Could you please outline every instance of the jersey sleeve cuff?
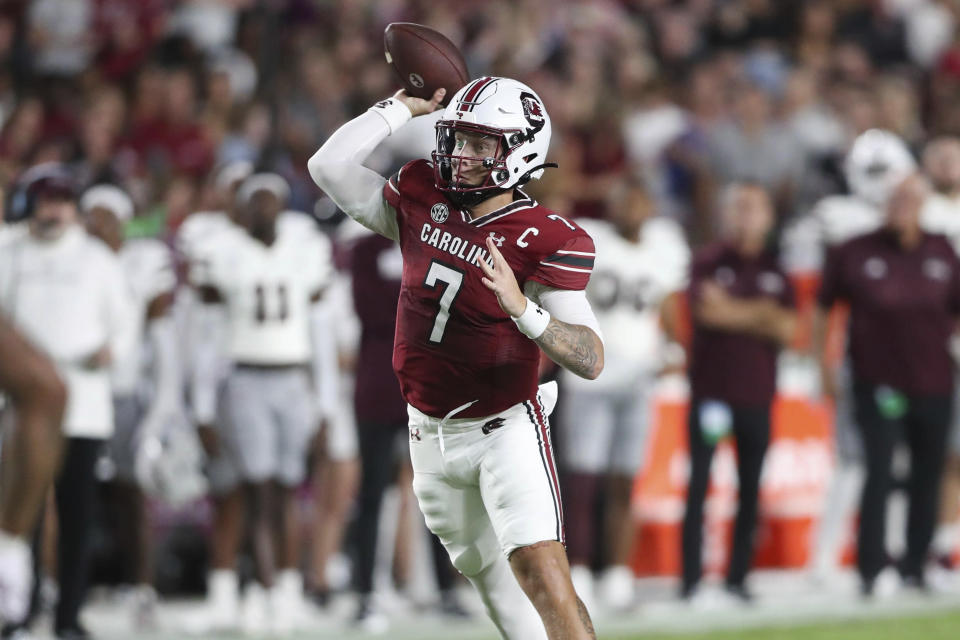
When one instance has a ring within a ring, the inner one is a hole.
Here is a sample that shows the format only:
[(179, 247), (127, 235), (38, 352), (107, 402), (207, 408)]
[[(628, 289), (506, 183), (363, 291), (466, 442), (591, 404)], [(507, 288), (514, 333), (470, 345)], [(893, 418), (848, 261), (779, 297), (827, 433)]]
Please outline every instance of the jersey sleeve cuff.
[(376, 113), (385, 120), (392, 134), (398, 129), (412, 118), (412, 114), (408, 107), (400, 101), (393, 98), (388, 98), (377, 103), (368, 110)]

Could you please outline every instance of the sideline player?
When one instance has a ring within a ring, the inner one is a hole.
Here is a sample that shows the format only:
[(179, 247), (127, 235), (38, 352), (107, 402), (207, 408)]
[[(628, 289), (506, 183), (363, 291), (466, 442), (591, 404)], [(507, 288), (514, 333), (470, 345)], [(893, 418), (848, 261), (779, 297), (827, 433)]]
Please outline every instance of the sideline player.
[[(314, 349), (323, 340), (312, 329), (312, 306), (319, 301), (331, 271), (329, 249), (318, 251), (318, 235), (282, 233), (278, 221), (290, 191), (284, 179), (274, 174), (256, 174), (245, 180), (238, 193), (237, 223), (244, 229), (211, 253), (209, 268), (194, 281), (205, 304), (224, 304), (227, 314), (227, 350), (232, 366), (225, 385), (224, 400), (228, 415), (222, 443), (236, 464), (244, 485), (252, 524), (252, 538), (259, 586), (268, 591), (270, 614), (249, 607), (245, 627), (254, 632), (268, 624), (276, 632), (290, 631), (298, 622), (303, 580), (298, 570), (300, 546), (295, 534), (295, 488), (304, 480), (308, 446), (318, 423), (310, 372)], [(254, 586), (247, 597), (260, 592)]]
[(594, 593), (591, 569), (598, 527), (595, 515), (598, 500), (603, 494), (603, 569), (595, 601), (612, 610), (630, 609), (634, 601), (634, 574), (627, 564), (634, 539), (630, 503), (634, 476), (642, 465), (651, 412), (651, 393), (667, 352), (683, 348), (665, 341), (660, 324), (661, 307), (669, 295), (684, 290), (691, 256), (681, 229), (669, 219), (655, 216), (655, 205), (641, 183), (627, 180), (611, 192), (608, 220), (577, 221), (596, 242), (597, 258), (587, 294), (604, 334), (607, 349), (604, 372), (593, 382), (565, 371), (561, 451), (561, 462), (568, 476), (565, 494), (569, 525), (568, 548), (575, 588), (589, 607)]
[(583, 377), (595, 379), (603, 369), (603, 347), (599, 328), (584, 292), (595, 258), (593, 240), (579, 226), (535, 203), (519, 187), (543, 174), (551, 134), (550, 120), (541, 99), (525, 84), (506, 78), (482, 77), (471, 82), (454, 95), (436, 127), (438, 145), (431, 161), (411, 161), (388, 181), (362, 166), (363, 159), (385, 138), (415, 116), (436, 111), (446, 92), (439, 88), (430, 101), (410, 97), (401, 91), (338, 129), (307, 163), (315, 182), (352, 218), (400, 244), (404, 262), (393, 362), (408, 409), (414, 489), (429, 528), (442, 540), (454, 564), (477, 588), (495, 625), (505, 638), (595, 638), (590, 617), (571, 584), (553, 451), (544, 400), (536, 385), (540, 348), (557, 363)]
[(56, 472), (62, 446), (61, 424), (66, 402), (66, 389), (53, 364), (15, 330), (5, 317), (0, 316), (0, 391), (7, 394), (10, 410), (15, 413), (15, 425), (4, 435), (3, 450), (2, 498), (0, 502), (0, 620), (21, 621), (27, 614), (33, 582), (32, 554), (27, 538), (32, 535), (43, 500)]
[(126, 566), (135, 587), (133, 597), (135, 625), (140, 628), (156, 625), (156, 593), (152, 585), (152, 539), (144, 492), (137, 481), (136, 463), (141, 444), (150, 438), (159, 436), (168, 420), (182, 416), (180, 376), (175, 332), (170, 312), (177, 283), (169, 250), (161, 241), (151, 238), (125, 239), (124, 224), (134, 216), (134, 204), (127, 194), (116, 186), (103, 184), (89, 188), (81, 197), (80, 206), (89, 233), (99, 238), (119, 256), (130, 288), (131, 298), (136, 307), (137, 348), (121, 361), (114, 364), (112, 377), (115, 429), (108, 448), (116, 469), (114, 480), (109, 486), (110, 506), (119, 544), (126, 560)]

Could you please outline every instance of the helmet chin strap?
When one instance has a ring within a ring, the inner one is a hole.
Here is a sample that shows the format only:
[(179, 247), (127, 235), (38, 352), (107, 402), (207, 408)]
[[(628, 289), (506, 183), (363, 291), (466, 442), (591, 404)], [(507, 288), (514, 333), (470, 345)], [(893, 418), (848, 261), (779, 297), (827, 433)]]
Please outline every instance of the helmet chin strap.
[(550, 168), (559, 168), (558, 164), (553, 162), (549, 162), (538, 165), (528, 170), (517, 182), (516, 186), (521, 186), (529, 182), (533, 173), (541, 169)]

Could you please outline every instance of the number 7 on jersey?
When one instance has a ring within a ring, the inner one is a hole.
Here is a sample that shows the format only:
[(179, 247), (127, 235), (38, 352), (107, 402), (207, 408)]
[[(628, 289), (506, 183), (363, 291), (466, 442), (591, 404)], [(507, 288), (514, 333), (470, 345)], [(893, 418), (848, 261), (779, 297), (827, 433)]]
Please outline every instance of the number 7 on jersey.
[(439, 300), (439, 307), (429, 339), (433, 343), (437, 344), (441, 343), (449, 317), (451, 308), (460, 290), (464, 276), (463, 272), (433, 259), (430, 265), (423, 284), (430, 289), (436, 288), (438, 283), (444, 283), (446, 286)]

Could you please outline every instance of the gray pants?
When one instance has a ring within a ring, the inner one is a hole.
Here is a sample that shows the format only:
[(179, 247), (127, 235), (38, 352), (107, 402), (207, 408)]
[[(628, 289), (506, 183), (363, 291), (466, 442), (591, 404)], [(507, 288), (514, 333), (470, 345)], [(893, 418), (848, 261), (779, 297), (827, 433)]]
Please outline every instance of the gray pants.
[(141, 422), (145, 414), (145, 408), (141, 399), (135, 394), (113, 397), (115, 430), (113, 435), (107, 442), (107, 451), (116, 468), (116, 478), (122, 481), (132, 483), (136, 482), (135, 465), (137, 450), (140, 443), (140, 435), (139, 430)]
[(238, 365), (230, 373), (226, 381), (224, 400), (226, 412), (223, 428), (224, 441), (242, 479), (255, 484), (274, 479), (289, 487), (298, 485), (304, 478), (309, 442), (318, 425), (308, 372), (304, 367), (255, 367)]
[(583, 473), (598, 474), (610, 472), (622, 475), (634, 475), (642, 465), (650, 417), (649, 391), (653, 382), (644, 382), (628, 392), (606, 391), (586, 391), (574, 388), (565, 390), (562, 446), (564, 455), (563, 462), (571, 471)]

